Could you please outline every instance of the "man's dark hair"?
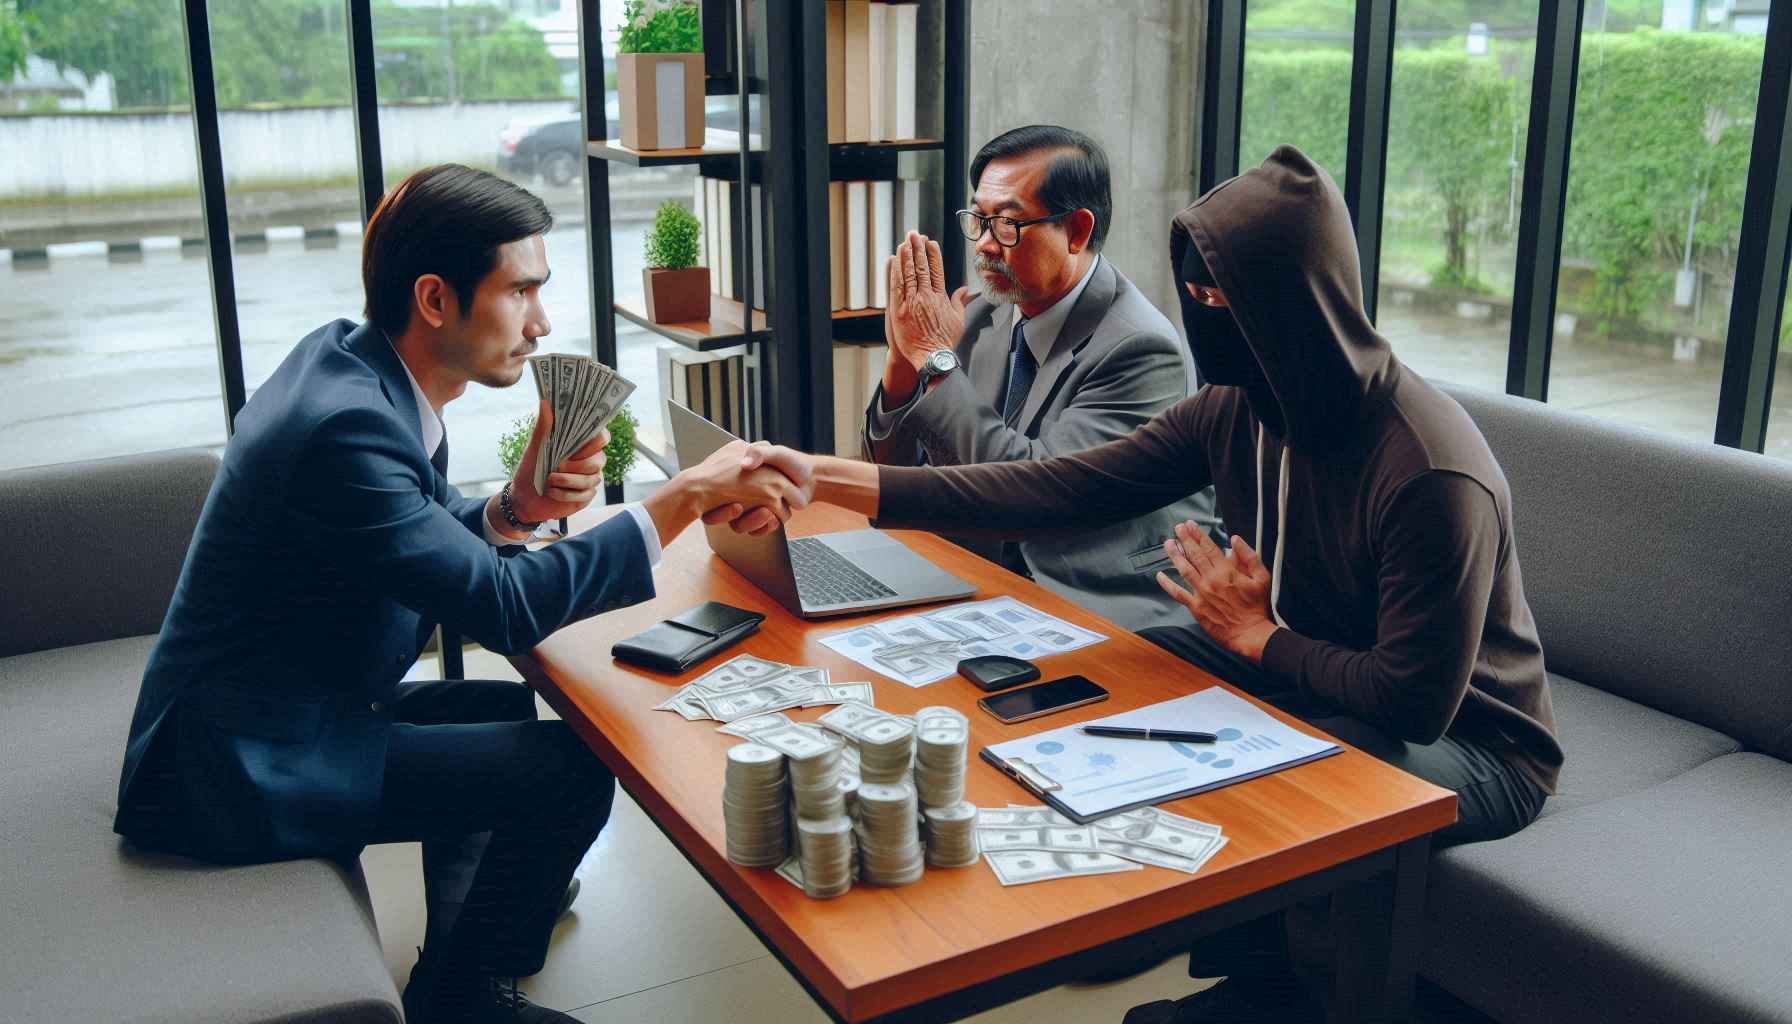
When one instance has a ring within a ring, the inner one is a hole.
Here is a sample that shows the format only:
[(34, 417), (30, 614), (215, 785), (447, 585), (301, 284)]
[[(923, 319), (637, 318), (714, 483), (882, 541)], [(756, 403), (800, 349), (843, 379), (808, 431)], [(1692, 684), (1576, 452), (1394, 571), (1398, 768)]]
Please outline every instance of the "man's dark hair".
[(366, 317), (390, 335), (397, 335), (409, 325), (416, 279), (429, 273), (441, 276), (458, 296), (463, 320), (469, 315), (478, 283), (497, 266), (499, 246), (546, 233), (554, 219), (538, 196), (493, 174), (454, 163), (424, 168), (407, 177), (384, 196), (369, 219), (363, 243), (362, 264)]
[(1094, 140), (1077, 131), (1053, 125), (1031, 125), (1008, 131), (983, 145), (970, 164), (969, 179), (974, 192), (988, 163), (996, 159), (1026, 156), (1044, 152), (1054, 152), (1037, 197), (1049, 215), (1087, 208), (1094, 216), (1094, 225), (1088, 244), (1089, 251), (1099, 252), (1104, 242), (1112, 212), (1110, 173), (1106, 153)]

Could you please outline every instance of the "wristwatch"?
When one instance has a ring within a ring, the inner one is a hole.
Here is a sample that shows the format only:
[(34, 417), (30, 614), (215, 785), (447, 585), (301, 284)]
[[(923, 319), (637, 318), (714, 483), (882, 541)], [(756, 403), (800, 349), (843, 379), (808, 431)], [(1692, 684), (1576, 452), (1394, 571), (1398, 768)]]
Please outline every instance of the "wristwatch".
[(921, 387), (925, 388), (935, 379), (943, 376), (959, 368), (961, 363), (955, 352), (949, 348), (941, 348), (932, 352), (919, 368), (917, 372)]

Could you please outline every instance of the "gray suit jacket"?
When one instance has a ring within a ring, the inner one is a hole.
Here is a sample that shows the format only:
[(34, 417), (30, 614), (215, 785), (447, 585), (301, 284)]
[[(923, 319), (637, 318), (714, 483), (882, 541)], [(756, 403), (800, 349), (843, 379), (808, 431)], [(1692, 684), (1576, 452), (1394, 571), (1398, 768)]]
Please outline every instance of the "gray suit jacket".
[[(1005, 423), (999, 409), (1007, 390), (1012, 317), (1011, 308), (977, 298), (965, 308), (965, 328), (955, 348), (964, 367), (883, 418), (888, 431), (879, 433), (881, 386), (873, 397), (862, 427), (862, 450), (867, 461), (895, 465), (947, 465), (1045, 459), (1090, 448), (1120, 438), (1189, 394), (1182, 344), (1168, 320), (1104, 258), (1065, 321), (1016, 418)], [(1138, 518), (1062, 539), (1018, 543), (1019, 553), (1038, 582), (1129, 629), (1189, 622), (1189, 614), (1165, 595), (1153, 578), (1156, 570), (1170, 568), (1160, 549), (1180, 521), (1215, 522), (1210, 489)], [(1000, 542), (952, 538), (966, 548), (1000, 562)]]

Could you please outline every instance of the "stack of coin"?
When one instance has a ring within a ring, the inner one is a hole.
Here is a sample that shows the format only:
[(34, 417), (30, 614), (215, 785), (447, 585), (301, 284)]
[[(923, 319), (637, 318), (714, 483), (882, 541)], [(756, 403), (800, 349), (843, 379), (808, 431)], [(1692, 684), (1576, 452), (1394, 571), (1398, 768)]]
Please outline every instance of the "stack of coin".
[(787, 763), (797, 817), (823, 820), (829, 820), (846, 814), (844, 798), (840, 788), (842, 778), (840, 748), (830, 737), (825, 748), (818, 753), (805, 757), (790, 757)]
[(976, 837), (977, 807), (965, 801), (949, 806), (927, 808), (923, 813), (926, 826), (925, 848), (927, 862), (935, 867), (946, 868), (964, 867), (978, 862), (979, 852)]
[(853, 877), (854, 832), (851, 819), (843, 814), (821, 819), (799, 817), (796, 822), (799, 844), (802, 884), (805, 894), (812, 898), (825, 899), (842, 895), (851, 888)]
[(911, 884), (921, 878), (925, 865), (918, 835), (916, 794), (912, 785), (904, 781), (894, 784), (867, 782), (861, 785), (858, 792), (859, 824), (857, 830), (863, 880), (871, 884), (895, 886)]
[(838, 780), (838, 787), (842, 797), (844, 812), (856, 820), (857, 814), (857, 791), (862, 782), (861, 778), (856, 774), (849, 774), (843, 765)]
[(870, 784), (894, 784), (906, 782), (911, 766), (915, 734), (912, 724), (895, 717), (888, 717), (867, 723), (858, 737), (860, 757), (859, 773), (863, 781)]
[(785, 858), (788, 848), (789, 832), (787, 775), (784, 756), (773, 748), (753, 743), (742, 743), (729, 749), (723, 801), (727, 857), (742, 866), (763, 867), (776, 866)]
[(954, 806), (962, 801), (969, 729), (967, 719), (954, 709), (943, 707), (927, 707), (919, 712), (914, 768), (914, 780), (921, 806), (929, 808)]

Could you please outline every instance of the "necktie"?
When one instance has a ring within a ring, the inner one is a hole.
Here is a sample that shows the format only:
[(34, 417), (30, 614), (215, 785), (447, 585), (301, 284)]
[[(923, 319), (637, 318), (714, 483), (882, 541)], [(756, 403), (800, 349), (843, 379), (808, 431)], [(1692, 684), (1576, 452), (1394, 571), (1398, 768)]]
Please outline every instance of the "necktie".
[(448, 443), (445, 435), (440, 441), (435, 451), (430, 457), (430, 463), (445, 480), (448, 462)]
[(1013, 345), (1010, 362), (1010, 378), (1003, 409), (1004, 421), (1012, 422), (1019, 415), (1036, 375), (1037, 365), (1024, 336), (1024, 321), (1017, 321), (1013, 333)]

